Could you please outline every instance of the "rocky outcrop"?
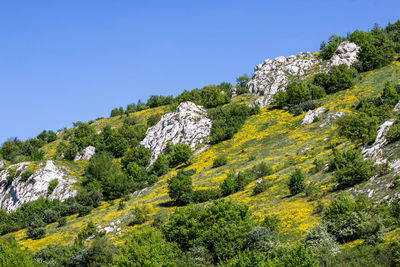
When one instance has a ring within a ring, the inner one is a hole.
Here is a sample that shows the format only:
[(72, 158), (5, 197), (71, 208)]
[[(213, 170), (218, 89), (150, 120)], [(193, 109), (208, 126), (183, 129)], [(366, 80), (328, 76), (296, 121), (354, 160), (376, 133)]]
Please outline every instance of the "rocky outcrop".
[(296, 56), (283, 57), (283, 56), (278, 57), (273, 60), (268, 59), (264, 61), (264, 63), (256, 66), (253, 77), (247, 84), (247, 87), (252, 94), (263, 95), (263, 100), (258, 101), (264, 103), (270, 103), (274, 94), (281, 90), (285, 90), (290, 81), (290, 76), (302, 76), (304, 75), (319, 62), (317, 56), (309, 52), (301, 53)]
[(356, 63), (358, 62), (357, 55), (360, 49), (361, 48), (354, 43), (353, 43), (346, 41), (341, 43), (334, 54), (330, 60), (330, 66), (335, 66), (343, 64), (345, 64), (350, 67)]
[(320, 107), (322, 108), (319, 108), (314, 111), (311, 110), (307, 111), (307, 112), (303, 118), (302, 123), (304, 125), (312, 124), (313, 123), (315, 118), (324, 113), (326, 109), (325, 107)]
[(157, 156), (165, 150), (168, 142), (173, 144), (182, 143), (189, 145), (194, 150), (198, 144), (205, 142), (210, 133), (212, 122), (207, 116), (207, 111), (202, 107), (190, 102), (182, 102), (177, 108), (175, 112), (163, 115), (158, 123), (147, 130), (145, 138), (140, 144), (147, 148), (149, 148), (152, 152), (150, 163), (151, 164), (156, 160)]
[(74, 161), (85, 160), (90, 160), (95, 153), (95, 147), (91, 146), (88, 146), (80, 152), (75, 156)]
[[(65, 179), (69, 173), (67, 169), (55, 166), (53, 162), (50, 160), (46, 162), (44, 167), (36, 171), (28, 177), (24, 177), (24, 173), (28, 168), (28, 163), (27, 162), (15, 164), (0, 172), (0, 207), (8, 212), (13, 211), (26, 202), (37, 200), (41, 196), (47, 196), (49, 184), (52, 180), (58, 179), (58, 183), (57, 185), (49, 196), (49, 199), (55, 199), (64, 200), (75, 195), (76, 191), (72, 189), (71, 185), (77, 181), (72, 178)], [(15, 179), (11, 181), (7, 181), (7, 178), (13, 170), (15, 173)]]
[(381, 163), (383, 163), (387, 160), (382, 159), (382, 153), (383, 153), (382, 149), (387, 143), (387, 141), (385, 137), (385, 133), (389, 130), (390, 126), (396, 121), (393, 119), (386, 121), (383, 124), (378, 127), (377, 132), (377, 136), (374, 143), (371, 146), (365, 145), (362, 151), (363, 156), (366, 158), (375, 159), (377, 164)]
[(5, 164), (3, 160), (0, 160), (0, 168), (2, 168), (6, 165)]
[(330, 67), (337, 65), (344, 64), (351, 66), (357, 62), (357, 54), (360, 49), (356, 44), (348, 42), (341, 43), (329, 62), (323, 62), (314, 54), (309, 52), (301, 53), (295, 56), (284, 57), (282, 56), (278, 57), (273, 60), (269, 59), (265, 60), (263, 64), (259, 64), (255, 68), (253, 76), (247, 84), (248, 90), (252, 93), (261, 96), (254, 102), (262, 108), (268, 105), (272, 102), (272, 96), (282, 90), (286, 90), (287, 85), (297, 77), (306, 78), (312, 74), (329, 71)]

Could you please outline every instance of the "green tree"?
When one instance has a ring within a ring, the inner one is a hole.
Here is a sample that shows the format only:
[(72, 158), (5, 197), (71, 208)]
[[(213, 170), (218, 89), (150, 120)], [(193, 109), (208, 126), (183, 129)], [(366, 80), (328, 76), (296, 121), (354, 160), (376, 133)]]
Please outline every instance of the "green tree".
[(288, 97), (288, 103), (292, 105), (298, 104), (306, 101), (311, 99), (311, 95), (309, 90), (307, 86), (303, 83), (299, 83), (293, 82), (288, 85), (286, 90)]
[(26, 251), (21, 249), (13, 238), (8, 238), (7, 240), (0, 242), (0, 266), (9, 267), (19, 266), (20, 267), (27, 267), (35, 266), (39, 265), (32, 259), (30, 254)]
[(184, 162), (186, 165), (193, 155), (193, 152), (189, 145), (181, 143), (179, 143), (174, 146), (173, 147), (172, 151), (170, 154), (170, 162), (171, 166), (176, 166)]
[(225, 104), (229, 102), (229, 97), (227, 97), (227, 94), (223, 94), (218, 86), (214, 85), (210, 85), (202, 88), (201, 93), (202, 103), (205, 107), (210, 108)]
[(338, 66), (333, 66), (329, 71), (329, 79), (328, 86), (325, 90), (329, 93), (334, 93), (338, 91), (347, 89), (353, 86), (354, 82), (353, 72), (346, 64), (342, 64)]
[(174, 176), (167, 181), (168, 183), (168, 190), (170, 198), (174, 200), (177, 204), (182, 205), (188, 204), (191, 200), (193, 192), (192, 180), (190, 176), (184, 172), (180, 171), (176, 176)]
[(135, 231), (127, 238), (125, 243), (121, 247), (113, 262), (113, 266), (139, 266), (137, 267), (146, 266), (173, 266), (174, 261), (180, 256), (180, 252), (174, 243), (167, 242), (163, 237), (161, 231), (151, 227), (146, 227)]
[(302, 170), (298, 168), (297, 167), (291, 175), (289, 180), (288, 185), (291, 195), (295, 195), (304, 191), (306, 186), (305, 183), (305, 176)]
[(344, 41), (344, 38), (340, 36), (334, 35), (333, 35), (329, 37), (329, 39), (328, 44), (324, 42), (320, 45), (320, 52), (319, 57), (325, 60), (329, 60), (333, 55), (336, 51), (342, 41)]

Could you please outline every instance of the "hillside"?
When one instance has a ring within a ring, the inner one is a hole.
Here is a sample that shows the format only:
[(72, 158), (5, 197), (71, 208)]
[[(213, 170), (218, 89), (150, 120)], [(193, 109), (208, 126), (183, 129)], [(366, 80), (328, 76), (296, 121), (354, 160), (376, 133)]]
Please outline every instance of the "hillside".
[[(180, 136), (187, 128), (187, 116), (179, 117), (173, 127), (180, 127), (175, 136), (165, 140), (161, 152), (172, 158), (175, 152), (168, 141), (175, 147), (184, 142), (194, 151), (193, 156), (169, 167), (166, 174), (155, 175), (151, 166), (136, 162), (135, 166), (144, 172), (146, 177), (157, 177), (152, 183), (146, 180), (134, 185), (136, 189), (121, 195), (106, 195), (104, 187), (102, 200), (87, 211), (65, 216), (66, 220), (62, 226), (57, 220), (44, 226), (45, 234), (36, 239), (28, 237), (27, 228), (10, 231), (0, 237), (3, 241), (13, 236), (19, 247), (33, 254), (51, 245), (74, 246), (78, 237), (92, 222), (99, 232), (103, 229), (109, 242), (119, 247), (127, 242), (132, 235), (151, 225), (168, 223), (174, 212), (185, 209), (186, 204), (174, 202), (169, 193), (168, 182), (179, 173), (189, 173), (194, 191), (219, 191), (225, 179), (242, 174), (247, 175), (264, 163), (273, 170), (252, 177), (238, 190), (199, 202), (208, 207), (216, 197), (247, 206), (255, 217), (254, 221), (259, 224), (266, 218), (277, 218), (280, 222), (277, 232), (282, 243), (294, 246), (307, 235), (314, 226), (324, 224), (327, 217), (328, 206), (346, 192), (351, 199), (367, 198), (357, 212), (369, 214), (379, 214), (384, 222), (382, 228), (381, 241), (374, 243), (363, 234), (336, 238), (344, 255), (352, 254), (351, 249), (367, 244), (377, 249), (398, 239), (400, 232), (398, 220), (387, 215), (397, 199), (398, 189), (395, 178), (400, 169), (400, 141), (395, 132), (393, 138), (378, 147), (380, 159), (387, 159), (387, 164), (376, 165), (379, 170), (369, 177), (342, 187), (338, 175), (340, 168), (329, 167), (337, 154), (365, 149), (375, 141), (378, 126), (391, 119), (394, 126), (400, 111), (393, 108), (399, 100), (398, 95), (388, 97), (384, 88), (393, 88), (400, 83), (400, 62), (395, 60), (383, 66), (361, 71), (354, 76), (354, 81), (349, 88), (328, 92), (324, 96), (316, 98), (310, 96), (304, 103), (316, 102), (309, 108), (298, 107), (299, 103), (287, 102), (280, 107), (273, 96), (281, 93), (283, 84), (290, 97), (291, 84), (313, 88), (311, 84), (319, 74), (334, 75), (330, 69), (347, 68), (358, 62), (355, 53), (344, 66), (321, 58), (316, 54), (309, 53), (305, 56), (312, 58), (310, 66), (291, 64), (300, 68), (295, 74), (257, 73), (276, 63), (269, 61), (256, 67), (256, 72), (245, 91), (239, 94), (233, 93), (229, 101), (222, 97), (218, 103), (211, 104), (201, 116), (216, 117), (219, 111), (240, 105), (241, 110), (249, 110), (243, 122), (231, 138), (215, 141), (214, 128), (210, 128), (210, 136), (193, 137), (189, 134)], [(51, 159), (56, 167), (69, 172), (59, 180), (74, 179), (68, 196), (74, 196), (84, 189), (87, 194), (97, 184), (87, 182), (88, 165), (103, 151), (114, 153), (112, 161), (129, 177), (130, 173), (127, 154), (135, 149), (130, 145), (122, 151), (113, 149), (122, 143), (122, 128), (131, 129), (134, 137), (129, 143), (139, 147), (144, 134), (154, 127), (156, 142), (164, 138), (157, 135), (157, 129), (171, 112), (177, 112), (185, 101), (174, 102), (134, 112), (124, 111), (109, 118), (101, 118), (88, 123), (97, 139), (84, 143), (96, 147), (96, 153), (91, 160), (72, 160), (66, 158), (67, 148), (76, 142), (77, 131), (83, 125), (57, 132), (57, 137), (38, 148), (43, 153), (41, 160), (33, 160), (27, 157), (18, 166), (36, 171), (41, 170)], [(371, 132), (355, 137), (344, 130), (352, 124), (344, 118), (352, 118), (363, 112), (367, 114), (371, 108), (378, 119), (373, 120), (373, 138), (365, 139)], [(305, 189), (293, 194), (287, 186), (291, 177), (299, 168), (305, 176)], [(11, 171), (17, 172), (15, 159), (2, 161), (5, 165), (0, 175), (4, 178), (2, 193), (7, 192), (11, 184), (6, 184)], [(227, 94), (221, 85), (201, 90), (199, 94), (204, 98), (205, 92), (219, 91), (209, 99), (215, 100)], [(276, 78), (273, 82), (280, 85), (268, 87), (255, 80), (272, 76)], [(25, 169), (19, 172), (10, 183), (17, 189), (20, 184)], [(90, 246), (92, 233), (83, 239), (83, 248)], [(368, 103), (383, 102), (364, 109), (360, 104), (362, 100)], [(190, 127), (199, 128), (201, 118), (194, 118)], [(228, 260), (235, 257), (225, 257), (222, 261), (242, 267), (240, 260), (229, 263)], [(107, 144), (107, 130), (114, 139), (111, 149)], [(139, 211), (145, 217), (141, 223), (134, 222)], [(215, 160), (223, 157), (227, 161), (215, 167)], [(261, 183), (264, 187), (257, 194), (253, 192)], [(240, 83), (232, 91), (239, 92), (243, 87)], [(12, 220), (5, 215), (0, 213), (0, 220)], [(46, 197), (50, 195), (46, 187), (42, 194)], [(307, 123), (302, 122), (308, 116), (313, 116)], [(192, 94), (194, 106), (199, 104)], [(365, 252), (360, 248), (360, 259)], [(378, 212), (371, 206), (381, 207)], [(265, 92), (256, 86), (264, 86)], [(374, 155), (372, 160), (378, 160), (378, 156)], [(348, 259), (349, 265), (356, 264)], [(309, 110), (314, 110), (315, 118)], [(260, 110), (253, 107), (259, 104)]]

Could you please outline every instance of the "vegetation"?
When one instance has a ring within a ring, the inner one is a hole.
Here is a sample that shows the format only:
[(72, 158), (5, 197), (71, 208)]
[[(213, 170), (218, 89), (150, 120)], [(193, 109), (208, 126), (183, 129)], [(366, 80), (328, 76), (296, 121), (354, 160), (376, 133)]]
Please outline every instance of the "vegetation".
[(288, 183), (288, 187), (291, 195), (295, 195), (300, 193), (304, 191), (306, 187), (305, 180), (306, 180), (305, 175), (301, 169), (298, 168), (297, 167), (291, 175)]

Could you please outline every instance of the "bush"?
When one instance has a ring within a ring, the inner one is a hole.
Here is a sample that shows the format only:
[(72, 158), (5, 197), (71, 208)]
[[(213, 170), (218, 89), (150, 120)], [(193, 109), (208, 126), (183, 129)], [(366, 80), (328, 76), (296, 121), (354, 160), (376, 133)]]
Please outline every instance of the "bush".
[(44, 237), (46, 233), (45, 226), (45, 224), (42, 219), (36, 215), (32, 217), (31, 218), (28, 224), (26, 234), (28, 238), (35, 239), (40, 239)]
[(34, 258), (37, 262), (42, 263), (46, 266), (52, 267), (53, 266), (67, 266), (70, 262), (71, 257), (79, 251), (80, 250), (76, 247), (72, 246), (50, 245), (45, 248), (41, 249), (35, 253)]
[(311, 95), (309, 90), (307, 86), (303, 83), (292, 82), (290, 83), (289, 83), (286, 89), (287, 95), (288, 96), (287, 101), (288, 104), (293, 105), (299, 104), (306, 101), (311, 100)]
[(305, 183), (305, 176), (301, 169), (296, 168), (294, 172), (291, 175), (289, 180), (288, 185), (290, 192), (291, 195), (295, 195), (300, 193), (303, 192), (306, 186)]
[(38, 264), (31, 257), (31, 256), (27, 250), (22, 250), (17, 243), (14, 238), (9, 238), (0, 242), (0, 266), (9, 266), (28, 267), (35, 266)]
[(371, 143), (375, 140), (377, 128), (379, 123), (379, 119), (374, 116), (370, 116), (364, 112), (359, 112), (358, 114), (350, 116), (343, 117), (339, 122), (339, 134), (346, 137), (350, 140), (356, 143), (366, 144)]
[(255, 178), (259, 178), (273, 174), (273, 171), (271, 167), (266, 163), (264, 162), (262, 162), (258, 164), (251, 169), (252, 173), (254, 174)]
[(160, 231), (152, 227), (146, 227), (139, 230), (135, 231), (129, 236), (121, 247), (113, 262), (113, 266), (131, 266), (135, 267), (146, 266), (165, 266), (169, 264), (174, 265), (175, 260), (180, 257), (180, 252), (174, 243), (167, 242)]
[(224, 156), (218, 156), (214, 161), (212, 167), (215, 168), (222, 166), (227, 164), (227, 158)]
[(253, 180), (254, 180), (254, 177), (252, 173), (248, 171), (244, 172), (240, 172), (236, 174), (232, 173), (232, 172), (227, 175), (227, 177), (220, 186), (220, 190), (221, 190), (223, 196), (227, 196), (231, 194), (235, 193), (241, 190)]
[(145, 167), (148, 165), (151, 155), (151, 151), (143, 146), (139, 146), (141, 147), (133, 148), (127, 151), (121, 161), (123, 167), (126, 168), (127, 166), (130, 162), (134, 162), (140, 166)]
[(58, 222), (58, 226), (56, 227), (61, 227), (65, 226), (67, 221), (65, 217), (59, 217)]
[(325, 226), (323, 225), (317, 225), (307, 232), (306, 236), (303, 238), (302, 243), (309, 249), (314, 253), (318, 255), (334, 255), (339, 252), (339, 246), (333, 236), (329, 234)]
[(264, 227), (257, 226), (252, 229), (248, 234), (245, 243), (245, 247), (251, 249), (256, 249), (265, 253), (268, 253), (277, 247), (278, 247), (280, 242), (277, 233), (268, 229)]
[(222, 197), (221, 191), (218, 189), (203, 189), (201, 190), (197, 190), (193, 191), (192, 201), (195, 203), (200, 203), (214, 200), (218, 199)]
[(239, 131), (242, 126), (247, 118), (252, 115), (259, 113), (259, 107), (250, 108), (244, 105), (233, 104), (227, 107), (218, 107), (208, 111), (208, 117), (212, 119), (213, 123), (211, 130), (210, 137), (211, 143), (215, 144), (228, 139), (232, 138), (235, 133)]
[(170, 157), (171, 156), (167, 155), (160, 154), (152, 165), (151, 168), (151, 173), (156, 175), (157, 176), (161, 176), (167, 173), (168, 173), (170, 164)]
[(330, 67), (331, 68), (328, 73), (329, 75), (328, 86), (325, 90), (329, 93), (334, 93), (338, 91), (347, 89), (353, 86), (354, 82), (353, 73), (352, 69), (348, 68), (349, 67), (345, 64), (340, 64), (342, 65)]
[(262, 226), (271, 231), (273, 231), (277, 232), (281, 223), (281, 221), (277, 216), (271, 215), (266, 215), (261, 225)]
[(21, 181), (25, 182), (26, 181), (36, 172), (32, 169), (29, 168), (25, 170), (21, 175)]
[(333, 151), (334, 159), (331, 165), (335, 173), (335, 177), (337, 181), (341, 187), (347, 187), (352, 186), (368, 179), (376, 173), (376, 169), (373, 164), (370, 160), (364, 160), (360, 150), (349, 150), (342, 153), (334, 149)]
[(183, 205), (187, 204), (191, 201), (193, 193), (192, 179), (191, 178), (187, 173), (181, 171), (175, 176), (174, 176), (167, 181), (168, 185), (168, 192), (171, 199), (175, 201), (178, 205)]
[(137, 206), (132, 210), (132, 214), (133, 218), (132, 223), (134, 225), (138, 225), (142, 224), (148, 220), (150, 212), (150, 208), (148, 206), (144, 205), (140, 206)]
[(214, 85), (210, 85), (202, 88), (201, 93), (202, 102), (201, 102), (205, 107), (210, 108), (229, 103), (230, 99), (228, 95), (221, 92), (221, 90), (218, 86)]
[(147, 126), (150, 127), (154, 126), (155, 125), (159, 122), (161, 118), (161, 114), (154, 114), (150, 116), (147, 120)]
[(320, 52), (318, 56), (320, 58), (324, 60), (328, 60), (331, 59), (334, 54), (339, 46), (339, 44), (345, 40), (346, 39), (340, 36), (333, 35), (329, 37), (328, 45), (324, 42), (321, 43), (320, 48)]
[(59, 182), (58, 179), (54, 179), (50, 181), (48, 186), (47, 195), (48, 196), (50, 196), (54, 190), (57, 186)]
[(174, 167), (182, 163), (188, 164), (187, 163), (193, 155), (193, 152), (189, 145), (181, 143), (179, 143), (174, 146), (172, 151), (170, 154), (170, 165)]
[(59, 218), (60, 217), (58, 212), (54, 210), (50, 209), (48, 209), (44, 211), (43, 216), (43, 221), (47, 224), (49, 224), (57, 221)]
[(253, 190), (253, 195), (256, 195), (266, 191), (266, 190), (272, 186), (271, 184), (266, 182), (266, 181), (263, 180), (262, 182), (256, 184)]
[(387, 131), (385, 136), (389, 143), (392, 143), (397, 141), (400, 140), (400, 121), (397, 119), (394, 124), (391, 125), (388, 131)]
[(234, 257), (243, 248), (248, 233), (256, 224), (248, 207), (246, 206), (223, 200), (217, 200), (207, 207), (189, 206), (183, 209), (178, 209), (172, 214), (171, 218), (162, 228), (167, 240), (175, 242), (185, 251), (189, 250), (192, 247), (199, 246), (203, 246), (213, 255), (214, 261), (223, 260)]

